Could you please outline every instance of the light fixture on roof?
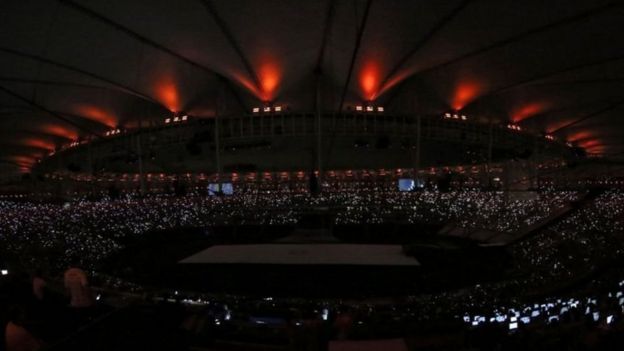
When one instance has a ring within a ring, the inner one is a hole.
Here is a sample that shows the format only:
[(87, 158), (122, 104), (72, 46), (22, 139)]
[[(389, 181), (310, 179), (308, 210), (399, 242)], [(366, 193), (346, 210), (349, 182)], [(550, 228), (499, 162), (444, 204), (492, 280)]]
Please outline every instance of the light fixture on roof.
[(355, 106), (355, 110), (359, 112), (384, 112), (386, 109), (382, 106), (376, 106), (369, 101), (368, 101), (363, 104), (365, 105), (357, 105)]
[(367, 102), (366, 101), (365, 105), (356, 105), (355, 107), (355, 111), (360, 112), (380, 112), (380, 113), (385, 111), (385, 108), (382, 106), (376, 106)]
[(517, 131), (521, 131), (522, 129), (519, 125), (513, 124), (509, 123), (511, 124), (507, 124), (507, 128), (513, 130)]
[(185, 122), (189, 120), (189, 116), (188, 115), (181, 112), (174, 112), (173, 116), (171, 117), (165, 118), (165, 124), (167, 124)]
[(547, 140), (554, 141), (555, 139), (555, 137), (553, 135), (547, 134), (546, 133), (545, 137)]
[(459, 115), (461, 114), (446, 112), (448, 113), (444, 113), (442, 117), (445, 119), (452, 119), (465, 121), (468, 120), (467, 116), (465, 115)]
[(279, 105), (273, 106), (273, 103), (269, 101), (267, 101), (263, 102), (264, 106), (262, 107), (256, 107), (252, 108), (252, 112), (254, 113), (258, 113), (262, 112), (265, 113), (276, 112), (280, 112), (285, 111), (286, 107), (282, 105)]
[(110, 130), (105, 133), (105, 136), (110, 136), (117, 135), (121, 133), (121, 129), (118, 128)]

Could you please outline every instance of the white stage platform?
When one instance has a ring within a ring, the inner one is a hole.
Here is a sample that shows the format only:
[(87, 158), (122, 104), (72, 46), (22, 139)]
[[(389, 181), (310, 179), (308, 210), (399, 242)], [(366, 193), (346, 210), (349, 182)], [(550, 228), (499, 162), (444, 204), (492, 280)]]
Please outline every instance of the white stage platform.
[(404, 255), (400, 245), (371, 245), (349, 244), (254, 244), (252, 245), (219, 245), (211, 247), (187, 258), (179, 262), (186, 264), (267, 264), (290, 265), (356, 265), (379, 266), (420, 266), (419, 262), (415, 259)]

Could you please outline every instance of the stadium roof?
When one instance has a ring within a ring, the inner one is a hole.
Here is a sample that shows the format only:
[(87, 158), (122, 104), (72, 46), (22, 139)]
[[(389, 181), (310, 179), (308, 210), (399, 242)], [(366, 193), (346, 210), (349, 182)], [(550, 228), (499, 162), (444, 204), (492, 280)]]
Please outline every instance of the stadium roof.
[(25, 168), (60, 144), (88, 134), (100, 134), (112, 128), (145, 125), (180, 110), (205, 119), (216, 114), (246, 112), (266, 100), (285, 105), (294, 111), (314, 111), (318, 76), (323, 111), (333, 111), (370, 100), (392, 112), (440, 113), (455, 109), (476, 116), (509, 120), (574, 141), (591, 153), (621, 154), (624, 144), (624, 49), (624, 2), (601, 0), (456, 0), (448, 1), (404, 0), (255, 0), (108, 1), (104, 0), (9, 0), (0, 2), (0, 173)]

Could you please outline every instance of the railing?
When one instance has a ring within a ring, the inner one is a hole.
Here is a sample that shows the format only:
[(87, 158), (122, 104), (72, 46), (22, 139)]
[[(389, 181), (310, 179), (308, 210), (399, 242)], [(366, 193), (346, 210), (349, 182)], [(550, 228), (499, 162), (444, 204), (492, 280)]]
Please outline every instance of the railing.
[[(267, 156), (276, 151), (272, 144), (281, 145), (283, 150), (285, 145), (299, 148), (299, 152), (316, 148), (314, 137), (318, 131), (318, 122), (313, 113), (297, 113), (285, 112), (253, 115), (237, 115), (220, 117), (217, 124), (214, 119), (190, 119), (184, 123), (160, 125), (91, 140), (63, 149), (44, 159), (36, 168), (44, 166), (48, 172), (56, 168), (63, 168), (63, 162), (75, 158), (72, 162), (86, 167), (99, 160), (106, 162), (135, 157), (140, 143), (144, 162), (150, 162), (162, 169), (167, 168), (156, 165), (157, 160), (151, 158), (150, 151), (162, 155), (172, 151), (173, 158), (177, 153), (184, 153), (189, 146), (202, 144), (204, 157), (212, 157), (216, 146), (215, 139), (218, 135), (221, 153), (236, 151), (240, 154), (246, 150), (266, 149)], [(549, 139), (543, 136), (496, 125), (484, 124), (477, 121), (449, 119), (438, 116), (419, 117), (412, 115), (401, 115), (380, 112), (354, 113), (323, 113), (320, 120), (323, 152), (327, 156), (360, 146), (383, 151), (390, 144), (395, 150), (400, 149), (409, 152), (423, 141), (423, 154), (439, 154), (448, 145), (455, 145), (451, 154), (459, 156), (459, 147), (472, 146), (484, 153), (491, 145), (494, 149), (518, 152), (532, 151), (543, 156), (560, 156), (572, 153), (572, 149), (564, 143)], [(347, 152), (345, 158), (350, 159), (351, 155)], [(407, 166), (390, 164), (386, 166)], [(484, 162), (484, 154), (479, 161)]]

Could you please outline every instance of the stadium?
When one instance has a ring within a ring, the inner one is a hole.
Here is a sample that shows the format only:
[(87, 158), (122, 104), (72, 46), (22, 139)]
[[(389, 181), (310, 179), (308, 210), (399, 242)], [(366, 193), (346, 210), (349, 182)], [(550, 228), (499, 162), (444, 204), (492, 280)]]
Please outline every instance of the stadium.
[(624, 111), (624, 3), (620, 1), (369, 0), (163, 1), (7, 0), (0, 8), (0, 350), (513, 350), (619, 350), (624, 343), (624, 125), (619, 115)]

